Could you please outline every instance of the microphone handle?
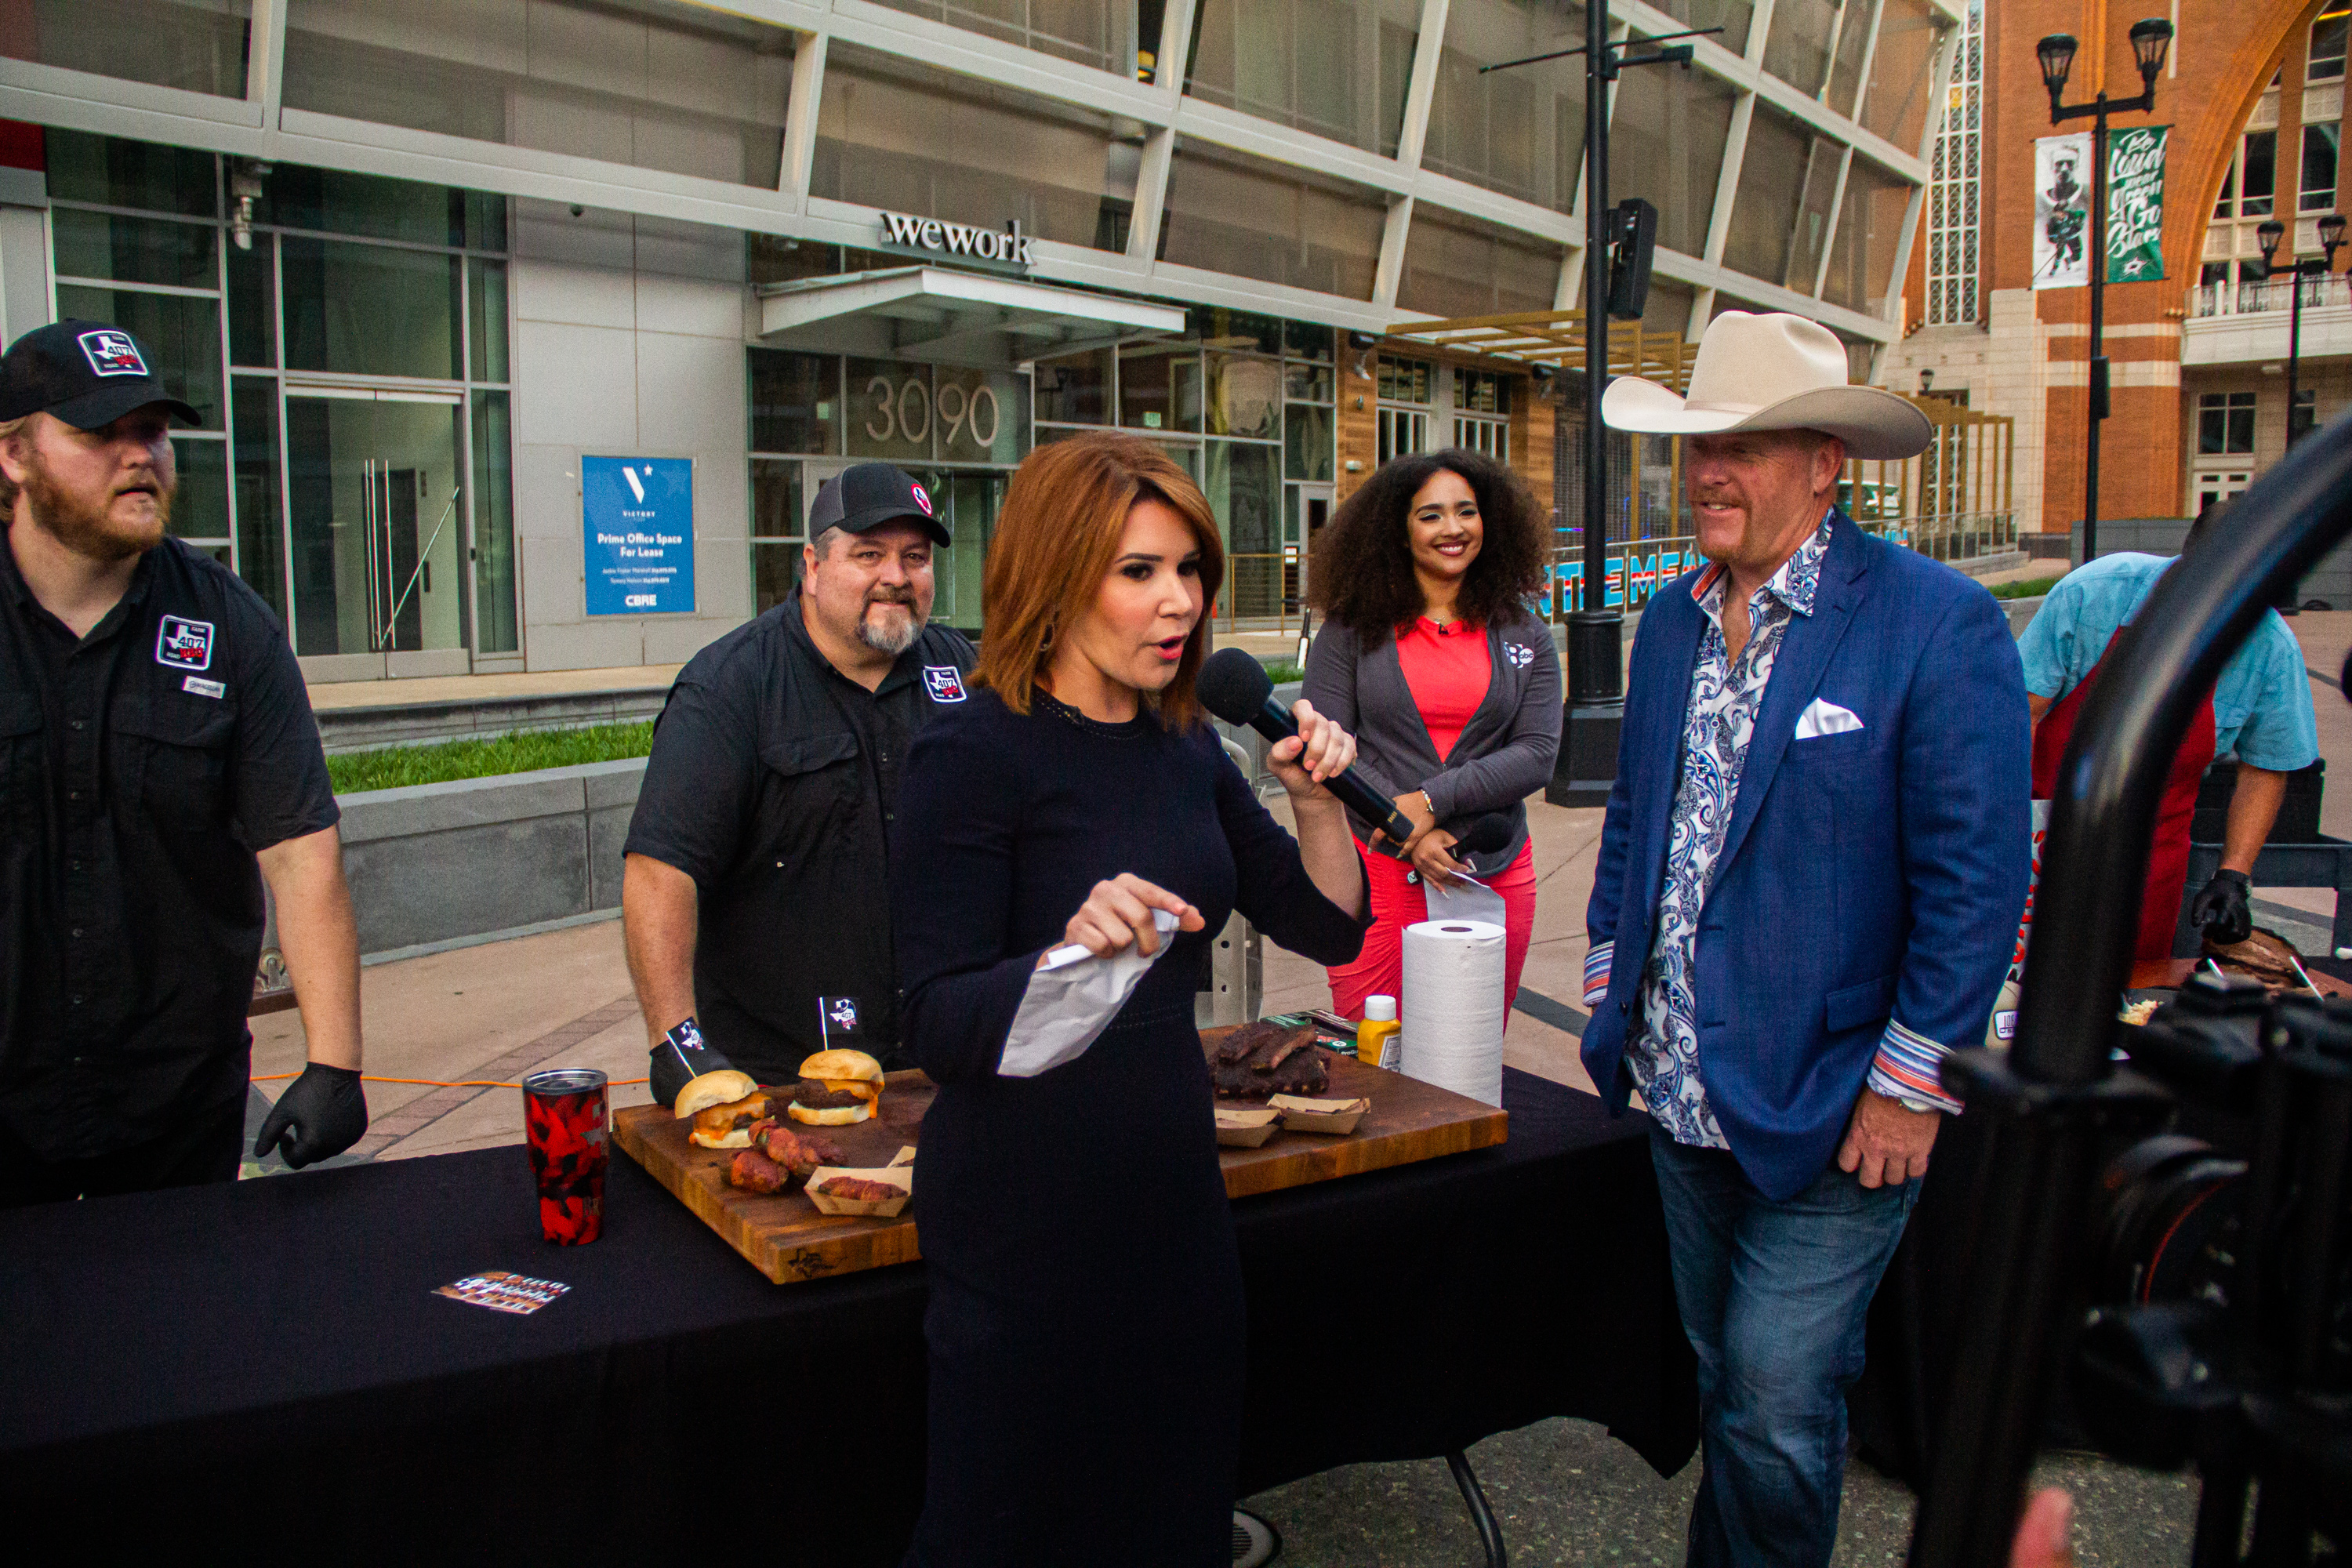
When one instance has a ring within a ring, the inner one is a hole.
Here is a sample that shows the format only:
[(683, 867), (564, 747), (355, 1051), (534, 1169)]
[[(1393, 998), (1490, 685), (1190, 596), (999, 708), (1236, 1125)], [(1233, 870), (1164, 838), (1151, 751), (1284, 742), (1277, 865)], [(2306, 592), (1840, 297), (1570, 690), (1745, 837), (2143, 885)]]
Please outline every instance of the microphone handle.
[[(1324, 783), (1324, 787), (1359, 816), (1368, 820), (1399, 847), (1412, 836), (1412, 821), (1351, 767)], [(1297, 724), (1292, 717), (1269, 698), (1250, 721), (1251, 727), (1272, 741), (1278, 742), (1297, 736)]]

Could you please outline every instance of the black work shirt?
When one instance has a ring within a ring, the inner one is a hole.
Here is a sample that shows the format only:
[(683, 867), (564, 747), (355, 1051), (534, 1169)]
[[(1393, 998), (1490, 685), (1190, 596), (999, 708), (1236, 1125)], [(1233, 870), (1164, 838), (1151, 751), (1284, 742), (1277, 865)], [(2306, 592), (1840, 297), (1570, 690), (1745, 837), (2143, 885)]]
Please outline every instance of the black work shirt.
[(804, 1056), (823, 1047), (818, 998), (855, 998), (863, 1048), (898, 1066), (898, 1016), (887, 879), (887, 850), (900, 772), (910, 736), (941, 709), (965, 700), (972, 645), (950, 627), (929, 626), (873, 692), (836, 670), (808, 637), (798, 594), (704, 649), (679, 672), (660, 719), (625, 848), (684, 870), (697, 883), (699, 924), (694, 972), (698, 1023), (711, 1044), (763, 1082), (791, 1081)]
[(214, 559), (169, 538), (141, 560), (123, 598), (81, 639), (37, 603), (0, 541), (0, 1123), (45, 1159), (95, 1157), (160, 1136), (176, 1122), (245, 1093), (250, 1037), (246, 1026), (266, 918), (257, 851), (335, 824), (339, 816), (300, 673), (281, 626), (256, 593)]

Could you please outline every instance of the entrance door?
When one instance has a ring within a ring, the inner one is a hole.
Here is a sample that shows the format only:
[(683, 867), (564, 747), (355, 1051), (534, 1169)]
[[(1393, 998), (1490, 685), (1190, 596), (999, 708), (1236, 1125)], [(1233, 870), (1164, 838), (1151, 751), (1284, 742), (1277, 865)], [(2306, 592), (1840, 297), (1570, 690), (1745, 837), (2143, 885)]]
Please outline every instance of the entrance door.
[(955, 544), (935, 553), (935, 621), (974, 634), (982, 626), (982, 574), (986, 552), (1010, 477), (1003, 470), (939, 470), (928, 483), (936, 505), (942, 504)]
[(1285, 532), (1285, 610), (1301, 609), (1306, 603), (1312, 554), (1318, 534), (1328, 520), (1334, 505), (1335, 488), (1328, 484), (1293, 484), (1288, 486), (1291, 514)]
[(2206, 508), (2226, 501), (2247, 489), (2251, 482), (2251, 468), (2206, 470), (2198, 472), (2193, 479), (2192, 516), (2200, 515)]
[(337, 661), (313, 671), (329, 679), (466, 673), (468, 668), (465, 520), (461, 483), (462, 405), (457, 396), (289, 384), (285, 400), (291, 544), (291, 607), (296, 650), (307, 658)]

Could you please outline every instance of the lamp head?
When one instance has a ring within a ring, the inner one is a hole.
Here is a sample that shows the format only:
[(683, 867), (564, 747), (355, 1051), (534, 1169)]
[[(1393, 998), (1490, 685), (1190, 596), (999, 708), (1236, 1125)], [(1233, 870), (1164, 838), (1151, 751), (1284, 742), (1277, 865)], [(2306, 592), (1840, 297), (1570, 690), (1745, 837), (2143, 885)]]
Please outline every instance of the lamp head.
[(1931, 392), (1935, 373), (1932, 367), (1923, 367), (1919, 373), (1919, 394), (1924, 396)]
[(2328, 254), (2331, 263), (2333, 252), (2344, 242), (2347, 221), (2340, 213), (2331, 213), (2319, 219), (2316, 226), (2319, 241), (2324, 250)]
[(2135, 23), (2129, 30), (2128, 35), (2145, 89), (2152, 87), (2153, 80), (2163, 68), (2174, 33), (2173, 25), (2168, 20), (2158, 17), (2146, 17)]
[(2284, 225), (2276, 219), (2270, 219), (2259, 226), (2256, 232), (2266, 272), (2271, 268), (2284, 233)]
[(2043, 81), (2054, 108), (2059, 100), (2068, 79), (2078, 46), (2076, 37), (2066, 34), (2053, 34), (2042, 38), (2036, 47)]

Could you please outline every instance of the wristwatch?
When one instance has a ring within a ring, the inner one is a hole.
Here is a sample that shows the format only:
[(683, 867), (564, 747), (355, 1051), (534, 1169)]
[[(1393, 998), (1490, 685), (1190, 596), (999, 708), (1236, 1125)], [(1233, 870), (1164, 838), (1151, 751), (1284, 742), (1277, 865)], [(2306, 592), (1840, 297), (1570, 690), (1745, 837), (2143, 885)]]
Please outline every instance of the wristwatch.
[(1897, 1100), (1906, 1110), (1916, 1113), (1927, 1113), (1935, 1111), (1939, 1109), (1929, 1102), (1907, 1096), (1898, 1096)]

